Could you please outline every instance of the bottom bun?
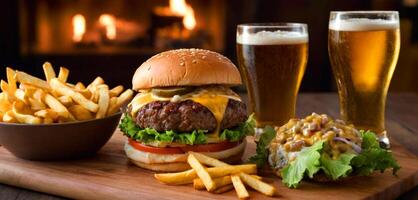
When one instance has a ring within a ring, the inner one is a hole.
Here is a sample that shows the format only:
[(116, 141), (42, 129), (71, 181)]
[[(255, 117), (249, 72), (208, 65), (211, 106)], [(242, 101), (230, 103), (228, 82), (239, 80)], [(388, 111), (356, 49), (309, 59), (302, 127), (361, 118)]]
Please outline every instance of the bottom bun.
[[(175, 172), (184, 171), (190, 169), (190, 168), (189, 164), (185, 161), (177, 162), (151, 163), (146, 163), (134, 158), (131, 153), (126, 152), (126, 154), (130, 161), (137, 166), (150, 170), (154, 171), (163, 172)], [(220, 160), (225, 162), (229, 164), (235, 164), (241, 162), (242, 156), (244, 152), (245, 149), (246, 141), (244, 140), (242, 145), (244, 148), (240, 147), (239, 148), (239, 149), (233, 152), (235, 153), (225, 158), (223, 155), (225, 154), (225, 149), (224, 151), (216, 152), (210, 152), (210, 156), (213, 157), (222, 157)], [(130, 144), (125, 144), (125, 151), (127, 150), (126, 147)], [(168, 156), (165, 154), (161, 154), (161, 157)], [(201, 153), (205, 154), (205, 151)], [(138, 151), (140, 150), (135, 150)]]

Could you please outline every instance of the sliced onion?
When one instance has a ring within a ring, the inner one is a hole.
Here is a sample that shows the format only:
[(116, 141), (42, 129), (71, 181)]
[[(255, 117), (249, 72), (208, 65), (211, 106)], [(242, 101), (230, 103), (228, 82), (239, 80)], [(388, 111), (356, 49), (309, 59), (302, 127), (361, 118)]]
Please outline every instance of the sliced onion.
[(350, 141), (345, 138), (341, 137), (334, 137), (334, 140), (338, 141), (343, 142), (350, 145), (353, 149), (355, 151), (358, 153), (361, 153), (362, 149), (360, 146)]

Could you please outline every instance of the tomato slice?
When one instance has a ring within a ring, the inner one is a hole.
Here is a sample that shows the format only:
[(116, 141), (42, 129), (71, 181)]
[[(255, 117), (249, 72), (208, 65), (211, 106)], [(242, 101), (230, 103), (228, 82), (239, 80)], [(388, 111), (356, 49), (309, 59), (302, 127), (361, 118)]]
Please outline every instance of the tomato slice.
[(238, 142), (232, 142), (224, 141), (226, 142), (208, 144), (194, 145), (188, 145), (180, 147), (184, 152), (192, 151), (197, 152), (215, 152), (224, 150), (235, 147), (236, 146), (240, 143)]
[(159, 154), (182, 154), (189, 151), (198, 152), (214, 152), (221, 151), (232, 148), (240, 144), (238, 143), (240, 142), (228, 142), (228, 141), (217, 143), (210, 144), (192, 145), (188, 145), (180, 147), (155, 147), (142, 144), (133, 140), (129, 138), (129, 144), (136, 149), (142, 151)]
[(181, 148), (175, 147), (155, 147), (141, 144), (131, 139), (129, 139), (129, 144), (136, 149), (147, 152), (161, 154), (183, 154), (184, 152)]

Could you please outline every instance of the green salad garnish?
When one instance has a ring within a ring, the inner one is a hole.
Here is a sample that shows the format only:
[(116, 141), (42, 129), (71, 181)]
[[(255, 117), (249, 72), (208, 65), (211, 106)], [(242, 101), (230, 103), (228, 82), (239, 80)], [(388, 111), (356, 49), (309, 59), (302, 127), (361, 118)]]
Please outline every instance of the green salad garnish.
[[(292, 188), (296, 188), (304, 177), (312, 178), (316, 174), (321, 173), (334, 180), (345, 177), (349, 175), (353, 175), (366, 176), (371, 174), (376, 171), (384, 172), (387, 169), (392, 168), (394, 176), (399, 169), (401, 168), (394, 158), (390, 150), (387, 150), (380, 147), (377, 137), (372, 131), (360, 131), (362, 139), (361, 151), (359, 154), (351, 153), (341, 153), (337, 159), (331, 158), (324, 150), (327, 144), (327, 142), (323, 140), (316, 142), (312, 146), (303, 148), (298, 154), (294, 160), (281, 169), (282, 182), (287, 186)], [(268, 159), (268, 145), (274, 137), (275, 133), (274, 129), (266, 127), (257, 145), (257, 154), (249, 159), (251, 161), (257, 163), (258, 166), (262, 166)]]

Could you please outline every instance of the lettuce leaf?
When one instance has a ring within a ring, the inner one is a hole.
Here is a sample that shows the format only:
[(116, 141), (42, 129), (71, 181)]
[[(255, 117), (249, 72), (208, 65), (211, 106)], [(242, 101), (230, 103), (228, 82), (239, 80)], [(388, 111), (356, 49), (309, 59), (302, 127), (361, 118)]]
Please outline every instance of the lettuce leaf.
[(399, 165), (393, 157), (391, 151), (381, 148), (379, 144), (378, 140), (376, 136), (373, 132), (369, 131), (360, 131), (363, 140), (362, 143), (362, 152), (357, 156), (352, 159), (351, 164), (354, 168), (354, 172), (356, 175), (365, 176), (369, 175), (375, 171), (380, 171), (383, 173), (385, 169), (392, 168), (393, 175), (396, 175), (396, 172), (400, 169)]
[[(154, 129), (150, 128), (146, 128), (142, 129), (137, 125), (130, 115), (125, 114), (121, 121), (119, 127), (122, 132), (127, 136), (135, 140), (140, 141), (147, 143), (156, 141), (163, 142), (174, 142), (182, 144), (192, 145), (199, 144), (206, 144), (207, 142), (206, 130), (196, 130), (190, 133), (178, 133), (172, 130), (168, 130), (163, 132), (159, 132)], [(238, 141), (244, 138), (246, 135), (251, 133), (250, 131), (255, 123), (253, 119), (250, 117), (247, 121), (235, 129), (230, 130), (226, 129), (219, 135), (222, 140), (234, 141)]]
[(362, 139), (362, 152), (358, 155), (351, 153), (343, 153), (336, 159), (332, 159), (323, 149), (324, 141), (319, 141), (310, 147), (304, 148), (298, 155), (295, 160), (281, 170), (282, 181), (286, 186), (296, 188), (301, 180), (306, 176), (312, 177), (320, 170), (328, 177), (332, 178), (334, 180), (351, 175), (356, 175), (367, 176), (376, 171), (384, 172), (385, 169), (392, 168), (394, 176), (400, 167), (392, 155), (391, 151), (381, 148), (377, 139), (374, 133), (369, 131), (360, 131)]
[(276, 136), (276, 132), (273, 127), (269, 126), (266, 126), (263, 130), (263, 131), (257, 144), (256, 150), (256, 154), (253, 156), (249, 158), (249, 161), (256, 164), (258, 168), (262, 168), (264, 166), (268, 159), (269, 154), (269, 150), (268, 148), (271, 141)]
[(332, 159), (328, 154), (324, 153), (322, 153), (320, 160), (321, 164), (321, 168), (327, 176), (332, 178), (333, 180), (337, 180), (338, 178), (345, 177), (350, 174), (352, 170), (352, 166), (350, 165), (351, 161), (356, 155), (351, 153), (344, 153), (340, 155), (338, 159)]
[(220, 134), (220, 138), (223, 140), (227, 140), (233, 142), (239, 141), (243, 138), (248, 135), (253, 135), (254, 133), (255, 124), (255, 120), (253, 117), (253, 115), (250, 115), (246, 122), (242, 124), (237, 128), (232, 130), (226, 129)]
[(321, 159), (321, 151), (324, 145), (324, 141), (318, 141), (311, 146), (302, 149), (299, 153), (295, 160), (281, 170), (282, 182), (287, 186), (291, 188), (296, 188), (301, 180), (302, 180), (305, 174), (312, 178), (314, 174), (316, 174), (321, 168), (320, 157)]

